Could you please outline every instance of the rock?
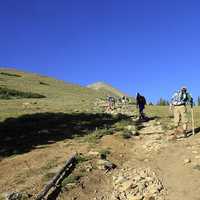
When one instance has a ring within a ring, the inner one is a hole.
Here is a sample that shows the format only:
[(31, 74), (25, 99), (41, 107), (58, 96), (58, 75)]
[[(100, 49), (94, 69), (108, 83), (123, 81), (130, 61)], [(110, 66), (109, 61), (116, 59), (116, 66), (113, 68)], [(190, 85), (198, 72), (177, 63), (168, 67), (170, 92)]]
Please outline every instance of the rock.
[(91, 165), (90, 163), (85, 166), (87, 172), (91, 172), (93, 169), (92, 163)]
[(157, 140), (161, 140), (163, 138), (159, 135), (157, 134), (153, 136), (152, 139)]
[(116, 168), (116, 165), (113, 163), (107, 160), (103, 160), (101, 159), (97, 161), (98, 169), (103, 170), (108, 170), (108, 171), (112, 170)]
[(48, 134), (50, 132), (46, 129), (42, 129), (44, 130), (39, 130), (38, 133), (41, 134)]
[(118, 176), (120, 177), (115, 177), (115, 182), (113, 183), (117, 184), (121, 184), (125, 182), (126, 181), (128, 180), (123, 176)]
[(135, 131), (131, 131), (132, 135), (135, 136), (139, 136), (139, 133), (138, 132), (134, 130)]
[(192, 151), (193, 154), (198, 154), (198, 151)]
[(143, 200), (144, 198), (144, 196), (140, 195), (136, 195), (138, 196), (133, 196), (129, 198), (126, 199), (128, 200)]
[(132, 187), (134, 187), (133, 181), (131, 180), (127, 180), (129, 181), (125, 181), (124, 184), (123, 182), (120, 189), (123, 191), (126, 191)]
[(99, 156), (99, 152), (90, 151), (89, 153), (88, 151), (88, 155), (91, 156)]
[(125, 168), (120, 170), (120, 174), (117, 176), (118, 175), (113, 176), (114, 188), (114, 197), (116, 198), (110, 198), (113, 200), (119, 200), (117, 199), (124, 200), (154, 200), (159, 199), (161, 200), (163, 196), (163, 191), (164, 189), (162, 184), (158, 178), (157, 177), (155, 173), (148, 168), (146, 169), (137, 169)]
[(136, 131), (136, 127), (133, 125), (129, 125), (125, 128), (129, 131)]
[(184, 160), (184, 164), (188, 164), (191, 163), (191, 159), (187, 158), (185, 159)]
[(195, 159), (200, 159), (200, 158), (199, 154), (198, 156), (195, 156)]

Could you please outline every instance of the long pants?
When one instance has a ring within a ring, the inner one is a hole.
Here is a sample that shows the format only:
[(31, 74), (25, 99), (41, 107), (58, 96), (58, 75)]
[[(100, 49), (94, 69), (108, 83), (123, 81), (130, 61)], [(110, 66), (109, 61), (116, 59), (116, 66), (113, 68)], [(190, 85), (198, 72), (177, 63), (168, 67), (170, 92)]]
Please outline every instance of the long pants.
[(145, 109), (144, 105), (139, 105), (139, 117), (140, 119), (144, 119), (145, 118), (144, 111), (144, 107)]
[(188, 124), (187, 113), (187, 109), (185, 105), (182, 105), (178, 106), (174, 106), (174, 121), (175, 127), (181, 126), (180, 125), (182, 122), (183, 130), (185, 130), (186, 132)]

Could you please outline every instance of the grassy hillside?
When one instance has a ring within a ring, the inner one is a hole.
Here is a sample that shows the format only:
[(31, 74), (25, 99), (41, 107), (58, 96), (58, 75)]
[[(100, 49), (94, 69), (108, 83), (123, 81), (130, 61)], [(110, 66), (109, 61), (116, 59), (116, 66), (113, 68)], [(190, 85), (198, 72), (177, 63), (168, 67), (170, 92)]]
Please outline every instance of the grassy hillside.
[[(92, 107), (91, 104), (97, 98), (104, 98), (103, 94), (97, 91), (74, 84), (69, 83), (44, 76), (39, 75), (35, 74), (18, 71), (14, 69), (0, 68), (0, 86), (1, 90), (0, 99), (0, 121), (8, 117), (13, 117), (18, 116), (22, 114), (26, 114), (38, 112), (64, 112), (80, 110), (82, 111), (86, 111)], [(44, 98), (36, 98), (38, 97), (46, 97)]]
[(125, 95), (124, 93), (115, 88), (108, 84), (102, 82), (98, 82), (93, 84), (87, 86), (87, 87), (100, 92), (104, 95), (108, 96), (112, 96), (121, 97)]

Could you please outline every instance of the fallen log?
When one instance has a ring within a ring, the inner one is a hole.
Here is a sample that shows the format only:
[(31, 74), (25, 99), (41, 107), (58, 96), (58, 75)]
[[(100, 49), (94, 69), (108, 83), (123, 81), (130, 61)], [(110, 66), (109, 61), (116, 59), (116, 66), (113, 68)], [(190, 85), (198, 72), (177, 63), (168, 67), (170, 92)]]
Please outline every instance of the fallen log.
[(35, 200), (42, 200), (47, 194), (51, 188), (56, 186), (58, 181), (63, 177), (63, 174), (69, 174), (65, 172), (70, 171), (71, 171), (72, 167), (73, 169), (76, 163), (76, 155), (78, 154), (73, 154), (66, 162), (63, 168), (61, 169), (60, 170), (49, 182), (37, 196)]

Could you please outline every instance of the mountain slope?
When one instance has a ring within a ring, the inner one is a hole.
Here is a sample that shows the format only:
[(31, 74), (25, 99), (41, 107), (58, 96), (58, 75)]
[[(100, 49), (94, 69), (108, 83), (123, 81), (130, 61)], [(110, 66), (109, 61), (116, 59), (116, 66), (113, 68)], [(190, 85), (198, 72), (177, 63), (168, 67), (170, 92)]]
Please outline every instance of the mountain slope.
[(125, 95), (124, 93), (115, 88), (108, 84), (102, 82), (98, 82), (93, 84), (87, 86), (87, 87), (100, 92), (104, 95), (108, 96), (112, 96), (121, 97)]
[[(92, 90), (92, 89), (69, 83), (52, 78), (36, 74), (19, 71), (15, 69), (4, 68), (0, 68), (0, 93), (3, 92), (5, 93), (5, 89), (7, 89), (9, 94), (14, 94), (10, 100), (2, 99), (0, 97), (0, 121), (8, 117), (13, 117), (18, 116), (22, 114), (40, 112), (74, 112), (74, 110), (78, 110), (84, 112), (92, 108), (93, 102), (98, 98), (105, 98), (105, 96), (100, 92)], [(25, 98), (27, 95), (24, 94), (34, 94), (43, 95), (47, 98)], [(31, 104), (30, 108), (24, 109), (23, 106), (24, 103), (29, 103)], [(15, 98), (17, 94), (22, 95), (22, 98)], [(5, 94), (3, 94), (3, 95), (5, 99)]]

